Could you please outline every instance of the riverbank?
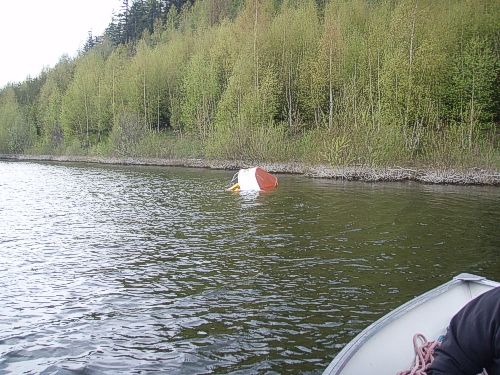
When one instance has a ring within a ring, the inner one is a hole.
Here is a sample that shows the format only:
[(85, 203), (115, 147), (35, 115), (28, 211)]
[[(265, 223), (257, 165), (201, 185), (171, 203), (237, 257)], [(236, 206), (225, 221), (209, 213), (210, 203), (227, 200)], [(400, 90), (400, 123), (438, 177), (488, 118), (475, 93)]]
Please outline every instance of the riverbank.
[[(432, 184), (477, 185), (483, 185), (500, 186), (500, 171), (476, 168), (466, 169), (411, 168), (397, 167), (373, 167), (357, 166), (335, 167), (324, 165), (310, 165), (301, 163), (292, 162), (288, 163), (263, 163), (258, 165), (273, 173), (298, 174), (313, 178), (337, 179), (342, 180), (371, 182), (400, 181), (413, 181)], [(67, 156), (39, 155), (4, 155), (0, 155), (0, 160), (32, 161), (77, 162), (102, 164), (123, 165), (166, 166), (215, 169), (224, 170), (235, 170), (255, 166), (255, 163), (244, 161), (235, 161), (209, 160), (188, 158), (183, 159), (137, 158), (127, 157), (123, 158), (113, 157)]]

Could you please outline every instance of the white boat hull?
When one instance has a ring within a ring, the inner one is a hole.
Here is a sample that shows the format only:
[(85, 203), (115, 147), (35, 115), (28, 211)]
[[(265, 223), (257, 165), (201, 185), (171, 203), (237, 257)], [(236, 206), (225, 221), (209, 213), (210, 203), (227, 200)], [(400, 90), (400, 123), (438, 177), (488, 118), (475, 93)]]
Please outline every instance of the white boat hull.
[(410, 368), (415, 357), (412, 339), (416, 333), (421, 333), (430, 340), (436, 340), (439, 336), (444, 334), (451, 319), (460, 309), (472, 299), (489, 290), (500, 285), (499, 283), (477, 276), (469, 274), (461, 274), (450, 281), (412, 300), (389, 313), (368, 327), (355, 337), (333, 360), (323, 373), (325, 375), (394, 374), (400, 371)]

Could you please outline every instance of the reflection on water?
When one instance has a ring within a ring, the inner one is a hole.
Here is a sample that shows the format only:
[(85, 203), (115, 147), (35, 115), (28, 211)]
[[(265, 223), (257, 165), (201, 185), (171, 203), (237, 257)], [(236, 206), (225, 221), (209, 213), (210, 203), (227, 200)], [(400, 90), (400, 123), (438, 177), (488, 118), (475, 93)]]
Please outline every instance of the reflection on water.
[(93, 166), (0, 162), (0, 373), (114, 374), (119, 373), (319, 373), (350, 338), (371, 322), (408, 299), (465, 271), (498, 279), (500, 243), (497, 232), (500, 215), (500, 193), (497, 188), (436, 186), (413, 184), (368, 184), (306, 179), (294, 176), (280, 176), (280, 187), (275, 192), (234, 194), (223, 191), (233, 172), (186, 169)]

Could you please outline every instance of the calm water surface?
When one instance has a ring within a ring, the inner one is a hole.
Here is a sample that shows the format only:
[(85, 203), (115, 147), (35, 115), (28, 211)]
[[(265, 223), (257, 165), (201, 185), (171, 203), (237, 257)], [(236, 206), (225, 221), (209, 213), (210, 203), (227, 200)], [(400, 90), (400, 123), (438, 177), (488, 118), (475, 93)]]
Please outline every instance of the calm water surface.
[(407, 183), (378, 184), (348, 183), (281, 175), (279, 190), (263, 194), (238, 194), (223, 192), (233, 172), (190, 169), (0, 162), (0, 374), (179, 374), (234, 373), (241, 374), (320, 373), (339, 350), (365, 326), (402, 303), (464, 271), (500, 280), (500, 188), (436, 186)]

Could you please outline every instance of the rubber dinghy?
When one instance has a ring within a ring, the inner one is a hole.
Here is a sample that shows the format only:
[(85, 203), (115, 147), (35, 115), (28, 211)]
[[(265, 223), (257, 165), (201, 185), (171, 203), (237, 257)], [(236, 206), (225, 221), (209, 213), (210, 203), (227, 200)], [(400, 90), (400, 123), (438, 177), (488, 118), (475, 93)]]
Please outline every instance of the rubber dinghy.
[(278, 185), (278, 181), (277, 177), (269, 173), (263, 169), (259, 167), (253, 167), (255, 168), (241, 169), (233, 176), (231, 183), (231, 187), (226, 190), (231, 191), (253, 191), (270, 190), (275, 189)]
[(323, 375), (396, 374), (400, 371), (410, 368), (415, 358), (415, 352), (412, 340), (415, 334), (421, 333), (429, 340), (434, 341), (444, 334), (451, 319), (459, 310), (471, 300), (492, 288), (499, 287), (500, 283), (488, 280), (480, 276), (464, 273), (455, 277), (450, 281), (417, 297), (397, 308), (369, 326), (360, 333), (340, 351), (323, 373)]

